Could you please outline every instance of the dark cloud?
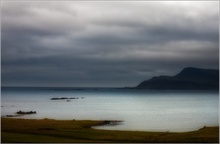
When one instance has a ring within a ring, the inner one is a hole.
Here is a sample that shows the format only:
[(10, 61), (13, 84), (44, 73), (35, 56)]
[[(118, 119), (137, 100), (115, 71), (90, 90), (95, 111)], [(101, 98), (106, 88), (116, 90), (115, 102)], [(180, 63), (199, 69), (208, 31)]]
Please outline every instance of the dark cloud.
[(204, 68), (218, 68), (219, 64), (218, 2), (159, 2), (149, 2), (144, 2), (2, 2), (2, 47), (1, 51), (2, 63), (2, 85), (48, 86), (134, 86), (144, 80), (156, 75), (173, 75), (177, 73), (184, 67), (192, 66)]

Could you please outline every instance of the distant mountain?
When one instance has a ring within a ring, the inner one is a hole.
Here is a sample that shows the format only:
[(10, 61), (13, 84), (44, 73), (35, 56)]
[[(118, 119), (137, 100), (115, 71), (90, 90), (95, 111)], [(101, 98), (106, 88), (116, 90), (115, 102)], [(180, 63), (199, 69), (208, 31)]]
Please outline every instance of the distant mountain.
[(148, 80), (142, 82), (135, 88), (142, 89), (165, 89), (184, 90), (218, 90), (219, 88), (219, 70), (209, 69), (205, 69), (189, 67), (188, 68), (184, 68), (180, 73), (174, 76), (164, 76), (154, 77)]

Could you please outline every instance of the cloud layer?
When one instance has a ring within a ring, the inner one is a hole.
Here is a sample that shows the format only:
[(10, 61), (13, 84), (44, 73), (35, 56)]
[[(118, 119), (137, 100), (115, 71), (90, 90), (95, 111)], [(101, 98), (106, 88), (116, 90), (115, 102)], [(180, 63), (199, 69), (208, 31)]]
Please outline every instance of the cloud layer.
[(219, 15), (218, 1), (168, 2), (169, 1), (159, 2), (160, 1), (152, 2), (147, 1), (137, 2), (82, 2), (76, 1), (74, 2), (2, 2), (2, 85), (43, 86), (110, 86), (114, 87), (121, 86), (135, 86), (141, 81), (157, 75), (172, 75), (178, 72), (185, 67), (192, 66), (204, 68), (218, 68), (219, 64)]

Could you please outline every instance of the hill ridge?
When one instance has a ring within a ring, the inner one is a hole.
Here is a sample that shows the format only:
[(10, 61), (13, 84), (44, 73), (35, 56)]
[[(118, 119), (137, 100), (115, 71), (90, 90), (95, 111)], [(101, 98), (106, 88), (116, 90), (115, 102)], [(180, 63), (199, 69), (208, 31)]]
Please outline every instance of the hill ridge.
[(209, 90), (218, 90), (219, 88), (219, 70), (215, 69), (207, 69), (191, 67), (187, 67), (177, 74), (173, 76), (157, 76), (145, 81), (141, 82), (136, 88), (141, 89), (178, 89), (183, 90), (181, 89), (198, 90), (202, 90), (200, 89)]

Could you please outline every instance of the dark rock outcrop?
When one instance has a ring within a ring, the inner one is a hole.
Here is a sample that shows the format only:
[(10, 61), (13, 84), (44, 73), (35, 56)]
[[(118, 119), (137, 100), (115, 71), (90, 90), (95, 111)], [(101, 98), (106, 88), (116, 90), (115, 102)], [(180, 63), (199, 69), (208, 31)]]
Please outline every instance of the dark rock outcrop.
[(164, 76), (154, 77), (151, 79), (144, 81), (137, 86), (136, 88), (141, 89), (167, 89), (186, 90), (218, 90), (219, 88), (219, 70), (209, 69), (205, 69), (189, 67), (188, 68), (184, 68), (180, 73), (174, 76)]
[(59, 98), (52, 98), (49, 100), (65, 100), (76, 99), (80, 99), (77, 97), (72, 97), (70, 98), (66, 97), (63, 97)]
[(17, 114), (36, 114), (36, 111), (18, 111)]

